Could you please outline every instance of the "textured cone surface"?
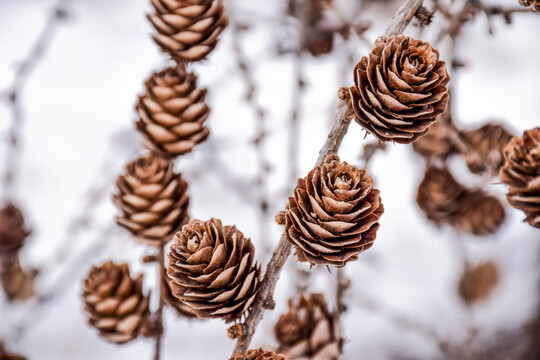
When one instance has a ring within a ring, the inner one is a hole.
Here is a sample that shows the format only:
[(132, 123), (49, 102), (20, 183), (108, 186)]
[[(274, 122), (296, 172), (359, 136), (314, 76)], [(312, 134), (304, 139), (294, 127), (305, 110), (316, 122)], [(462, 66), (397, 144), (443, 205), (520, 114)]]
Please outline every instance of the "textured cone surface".
[(326, 158), (324, 164), (316, 167), (303, 179), (299, 179), (294, 192), (294, 197), (289, 197), (289, 209), (286, 217), (285, 232), (289, 241), (295, 246), (299, 261), (320, 265), (334, 265), (340, 267), (345, 265), (349, 261), (357, 259), (359, 253), (370, 248), (375, 240), (380, 218), (384, 210), (380, 197), (380, 191), (373, 188), (374, 181), (367, 171), (359, 169), (345, 162), (341, 163), (335, 154)]
[(494, 263), (488, 262), (477, 266), (464, 272), (459, 280), (458, 291), (461, 298), (464, 302), (469, 304), (480, 301), (486, 300), (498, 283), (499, 279), (499, 273), (497, 268)]
[(2, 345), (0, 343), (0, 360), (26, 360), (26, 358), (20, 355), (14, 354), (15, 353), (10, 353), (4, 349)]
[(501, 125), (497, 124), (489, 123), (477, 129), (471, 130), (464, 134), (464, 138), (475, 152), (465, 152), (463, 155), (470, 170), (474, 173), (479, 173), (488, 171), (494, 174), (498, 173), (504, 161), (503, 152), (506, 146), (513, 137), (509, 131)]
[(540, 0), (519, 0), (519, 2), (522, 6), (527, 7), (532, 6), (532, 7), (535, 11), (540, 12)]
[(453, 225), (457, 228), (468, 233), (479, 236), (483, 236), (493, 234), (502, 224), (505, 218), (505, 210), (500, 200), (495, 197), (486, 194), (482, 191), (468, 191), (463, 199), (462, 205), (460, 207), (460, 213), (456, 217)]
[(522, 137), (515, 138), (509, 143), (504, 152), (505, 162), (501, 170), (500, 175), (501, 180), (510, 187), (507, 195), (508, 203), (512, 206), (525, 212), (527, 216), (525, 220), (531, 225), (540, 229), (540, 126), (530, 131), (525, 131)]
[(278, 351), (284, 354), (288, 360), (337, 360), (341, 353), (343, 340), (342, 342), (339, 331), (338, 317), (328, 312), (326, 302), (322, 294), (311, 294), (308, 300), (303, 295), (297, 304), (289, 299), (289, 312), (280, 317), (274, 328), (274, 332), (279, 345)]
[(168, 306), (174, 309), (177, 313), (177, 315), (183, 317), (196, 318), (196, 315), (190, 310), (192, 309), (180, 301), (172, 294), (172, 290), (169, 282), (170, 280), (166, 273), (166, 269), (165, 269), (161, 280), (163, 283), (162, 289), (163, 291), (161, 295), (163, 302)]
[(136, 108), (139, 118), (136, 124), (137, 130), (144, 136), (144, 145), (151, 151), (166, 157), (175, 157), (189, 152), (198, 144), (206, 139), (209, 134), (209, 130), (204, 124), (209, 115), (210, 111), (205, 101), (207, 91), (196, 86), (197, 79), (195, 75), (187, 72), (183, 66), (173, 67), (154, 74), (145, 82), (145, 92), (139, 99)]
[[(414, 151), (426, 157), (436, 157), (444, 159), (457, 152), (457, 148), (454, 145), (451, 139), (452, 133), (455, 128), (450, 117), (442, 115), (441, 118), (428, 128), (428, 132), (423, 136), (417, 139), (416, 141), (411, 144)], [(447, 112), (444, 114), (448, 114), (448, 110)]]
[(287, 360), (283, 355), (279, 354), (259, 348), (260, 349), (254, 349), (248, 350), (245, 355), (237, 354), (233, 355), (229, 360)]
[(417, 40), (404, 36), (395, 36), (379, 42), (369, 55), (365, 57), (355, 66), (354, 73), (355, 86), (350, 88), (353, 109), (356, 115), (355, 120), (363, 127), (379, 139), (385, 141), (393, 141), (406, 144), (413, 142), (428, 131), (428, 127), (444, 112), (449, 98), (446, 85), (450, 81), (446, 69), (445, 62), (439, 60), (439, 52), (428, 43)]
[(228, 322), (238, 319), (251, 305), (257, 292), (260, 279), (260, 267), (254, 263), (254, 256), (255, 250), (250, 240), (243, 235), (235, 226), (223, 226), (220, 220), (212, 219), (207, 221), (193, 220), (174, 236), (174, 241), (170, 248), (169, 259), (168, 274), (173, 295), (190, 308), (195, 315), (200, 318), (221, 318)]
[(228, 20), (221, 0), (150, 0), (156, 12), (148, 17), (158, 33), (152, 37), (163, 51), (169, 53), (172, 58), (179, 63), (191, 62), (205, 59), (210, 52), (217, 46), (218, 37), (228, 24)]
[(99, 267), (93, 267), (84, 281), (82, 297), (85, 303), (85, 311), (87, 315), (89, 324), (97, 329), (101, 337), (110, 342), (120, 344), (133, 340), (139, 335), (149, 314), (149, 303), (148, 296), (143, 295), (142, 288), (143, 278), (142, 274), (136, 279), (131, 279), (127, 263), (118, 265), (111, 262), (107, 262)]
[(10, 203), (0, 210), (0, 258), (5, 257), (10, 258), (15, 255), (24, 244), (25, 238), (29, 235), (30, 231), (26, 228), (21, 210)]
[(179, 174), (174, 173), (172, 161), (149, 154), (133, 161), (126, 166), (126, 173), (119, 176), (117, 180), (118, 193), (114, 195), (114, 202), (122, 212), (122, 216), (117, 217), (117, 222), (128, 230), (136, 237), (152, 245), (161, 246), (172, 238), (175, 232), (179, 230), (189, 219), (188, 212), (189, 198), (187, 194), (188, 185)]

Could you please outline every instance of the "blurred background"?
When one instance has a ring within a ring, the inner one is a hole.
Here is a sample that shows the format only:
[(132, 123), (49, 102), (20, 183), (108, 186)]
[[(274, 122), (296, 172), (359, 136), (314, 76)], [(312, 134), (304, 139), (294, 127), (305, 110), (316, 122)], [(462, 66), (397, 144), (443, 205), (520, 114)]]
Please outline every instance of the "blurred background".
[[(23, 210), (32, 233), (20, 255), (22, 266), (39, 270), (33, 299), (11, 303), (0, 293), (0, 340), (11, 350), (33, 359), (150, 359), (153, 343), (143, 339), (121, 346), (106, 344), (86, 322), (80, 295), (82, 280), (90, 268), (110, 259), (129, 263), (133, 274), (145, 273), (145, 287), (155, 290), (157, 275), (153, 266), (140, 263), (148, 248), (115, 224), (114, 183), (126, 163), (145, 152), (134, 126), (136, 115), (133, 108), (146, 77), (172, 63), (150, 39), (154, 30), (145, 16), (152, 11), (149, 1), (106, 0), (0, 0), (0, 168), (14, 162), (13, 183), (9, 195)], [(265, 265), (283, 230), (272, 220), (284, 207), (298, 177), (304, 177), (312, 167), (336, 115), (338, 88), (353, 85), (353, 67), (369, 50), (400, 3), (395, 1), (336, 0), (326, 15), (328, 24), (347, 25), (350, 36), (333, 35), (332, 50), (316, 56), (298, 46), (306, 30), (287, 10), (287, 1), (225, 0), (231, 23), (207, 61), (189, 65), (208, 92), (210, 138), (189, 154), (180, 158), (175, 165), (189, 183), (190, 217), (206, 220), (212, 216), (237, 227), (256, 244), (256, 258)], [(539, 315), (540, 233), (523, 221), (524, 213), (508, 206), (504, 197), (507, 188), (494, 177), (472, 174), (462, 156), (450, 157), (448, 164), (457, 181), (470, 187), (481, 187), (505, 204), (506, 218), (498, 230), (490, 236), (476, 236), (432, 224), (415, 203), (417, 189), (424, 176), (425, 160), (409, 146), (389, 144), (370, 159), (368, 167), (386, 207), (374, 247), (343, 269), (352, 286), (346, 292), (347, 311), (340, 318), (345, 341), (343, 359), (466, 359), (465, 353), (492, 351), (497, 344), (510, 354)], [(540, 13), (512, 13), (510, 25), (503, 16), (480, 13), (464, 22), (459, 35), (439, 37), (449, 23), (438, 12), (429, 27), (409, 26), (405, 34), (435, 43), (443, 59), (451, 64), (452, 121), (464, 132), (495, 120), (517, 135), (540, 124), (540, 45)], [(227, 325), (218, 320), (185, 320), (166, 308), (163, 359), (225, 359), (231, 353), (235, 343), (226, 337)], [(276, 310), (266, 313), (251, 347), (276, 348), (272, 327), (296, 290), (297, 275), (310, 269), (291, 256), (276, 287)], [(465, 265), (473, 266), (490, 261), (497, 267), (498, 281), (487, 297), (471, 304), (460, 298), (457, 285)], [(353, 122), (339, 152), (342, 160), (364, 167), (363, 146), (376, 140)], [(308, 291), (325, 293), (330, 306), (334, 306), (335, 271), (313, 268)], [(15, 121), (18, 137), (16, 151), (10, 153), (9, 134)], [(519, 8), (518, 1), (484, 1), (510, 9)], [(443, 1), (451, 9), (459, 9), (463, 1)], [(10, 97), (13, 84), (18, 84), (15, 101)], [(505, 359), (526, 358), (509, 354)], [(17, 73), (23, 63), (26, 72)]]

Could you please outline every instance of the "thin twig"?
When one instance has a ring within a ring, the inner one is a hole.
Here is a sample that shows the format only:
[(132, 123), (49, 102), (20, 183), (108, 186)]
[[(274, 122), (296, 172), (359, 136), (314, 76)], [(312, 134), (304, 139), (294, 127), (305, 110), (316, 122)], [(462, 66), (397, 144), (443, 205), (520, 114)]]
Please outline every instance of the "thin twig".
[[(251, 310), (247, 318), (244, 323), (244, 333), (238, 340), (233, 353), (244, 354), (248, 349), (253, 335), (266, 309), (272, 309), (274, 306), (273, 296), (274, 290), (282, 268), (291, 252), (292, 246), (284, 234), (283, 234), (267, 266), (265, 275), (259, 286), (259, 291), (256, 297)], [(319, 153), (319, 156), (315, 165), (321, 165), (326, 155), (337, 152), (346, 133), (352, 118), (349, 107), (345, 106), (340, 111), (335, 123)], [(406, 0), (388, 25), (384, 33), (385, 36), (398, 35), (404, 30), (422, 4), (423, 0)]]
[(163, 309), (164, 305), (163, 298), (163, 293), (167, 291), (164, 287), (163, 279), (165, 268), (164, 258), (165, 256), (164, 245), (159, 247), (157, 266), (158, 266), (158, 275), (159, 297), (158, 308), (155, 315), (155, 320), (159, 331), (156, 335), (155, 340), (154, 353), (153, 360), (160, 360), (161, 356), (161, 344), (163, 336)]
[(22, 128), (24, 123), (24, 114), (20, 101), (21, 95), (28, 79), (32, 72), (43, 58), (61, 22), (67, 18), (67, 12), (64, 5), (68, 0), (59, 0), (53, 8), (42, 30), (38, 36), (26, 57), (18, 64), (13, 82), (9, 87), (1, 92), (1, 96), (6, 103), (11, 114), (11, 120), (7, 135), (6, 157), (0, 180), (0, 188), (2, 192), (3, 200), (7, 202), (13, 200), (14, 181), (16, 177), (17, 166), (19, 161)]

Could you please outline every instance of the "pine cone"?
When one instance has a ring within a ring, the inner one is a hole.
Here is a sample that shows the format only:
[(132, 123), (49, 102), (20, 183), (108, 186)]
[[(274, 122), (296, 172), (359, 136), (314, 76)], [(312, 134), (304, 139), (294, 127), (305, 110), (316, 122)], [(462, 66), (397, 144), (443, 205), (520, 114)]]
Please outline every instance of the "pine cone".
[(137, 129), (144, 137), (144, 146), (153, 152), (166, 156), (175, 157), (189, 152), (198, 144), (206, 139), (209, 134), (209, 129), (203, 125), (209, 115), (210, 111), (205, 101), (207, 91), (196, 86), (197, 77), (192, 73), (187, 73), (183, 65), (175, 68), (168, 68), (149, 77), (145, 83), (145, 93), (139, 97), (136, 107), (139, 118), (136, 124)]
[(531, 225), (540, 229), (540, 126), (530, 131), (525, 131), (522, 137), (513, 138), (504, 151), (505, 163), (501, 170), (500, 175), (501, 180), (510, 187), (507, 195), (507, 199), (510, 205), (516, 208), (524, 211), (527, 216), (525, 220)]
[(198, 318), (221, 318), (228, 322), (238, 319), (251, 305), (257, 292), (260, 278), (260, 267), (254, 263), (254, 257), (255, 249), (251, 242), (234, 226), (222, 226), (221, 221), (213, 218), (207, 221), (193, 220), (174, 236), (174, 243), (170, 246), (168, 274), (173, 295), (190, 308)]
[(444, 159), (457, 152), (457, 150), (451, 138), (454, 126), (450, 118), (445, 119), (444, 114), (441, 118), (428, 128), (426, 135), (419, 138), (411, 144), (414, 151), (425, 157), (436, 157)]
[[(492, 123), (488, 123), (477, 129), (471, 130), (464, 134), (464, 139), (471, 147), (475, 153), (467, 152), (463, 154), (465, 160), (472, 173), (479, 173), (489, 171), (497, 174), (504, 162), (503, 155), (504, 148), (514, 136), (501, 125)], [(478, 153), (480, 157), (476, 155)]]
[(9, 259), (4, 259), (0, 260), (0, 284), (4, 291), (8, 300), (11, 301), (23, 301), (31, 298), (34, 294), (34, 280), (37, 274), (36, 270), (25, 272), (21, 266), (18, 257), (16, 256)]
[(6, 351), (0, 342), (0, 360), (26, 360), (26, 358), (20, 355), (19, 355), (12, 353), (7, 352), (7, 349)]
[(279, 355), (274, 353), (270, 351), (266, 351), (260, 347), (259, 349), (254, 349), (248, 350), (245, 355), (237, 354), (233, 355), (229, 360), (287, 360), (283, 355)]
[(454, 223), (459, 216), (464, 199), (467, 195), (466, 189), (454, 179), (451, 173), (447, 170), (434, 167), (429, 167), (425, 173), (424, 178), (418, 188), (416, 200), (421, 210), (423, 210), (427, 218), (438, 225)]
[(168, 53), (176, 62), (181, 63), (203, 60), (217, 45), (218, 37), (228, 24), (228, 19), (224, 11), (222, 0), (150, 0), (155, 9), (155, 13), (147, 17), (158, 32), (153, 38), (163, 51)]
[(187, 192), (187, 184), (179, 174), (173, 172), (173, 162), (153, 155), (148, 154), (133, 161), (126, 166), (126, 173), (118, 177), (117, 181), (118, 193), (114, 195), (114, 202), (122, 212), (122, 216), (117, 217), (117, 222), (128, 230), (136, 237), (151, 245), (160, 246), (172, 239), (173, 234), (189, 221), (188, 211), (189, 199)]
[(302, 295), (297, 306), (292, 300), (289, 300), (289, 312), (280, 317), (274, 328), (275, 335), (279, 345), (278, 351), (284, 354), (288, 360), (337, 360), (341, 354), (343, 341), (340, 335), (339, 330), (338, 317), (328, 312), (326, 303), (323, 294), (311, 294), (308, 300)]
[(519, 2), (522, 6), (527, 7), (532, 6), (535, 11), (540, 12), (540, 0), (519, 0)]
[(298, 179), (297, 186), (294, 191), (294, 197), (289, 197), (289, 209), (286, 220), (285, 231), (288, 240), (296, 247), (296, 251), (299, 261), (311, 264), (343, 266), (349, 261), (357, 259), (359, 253), (370, 248), (374, 242), (379, 225), (378, 221), (384, 210), (379, 194), (379, 190), (373, 188), (374, 179), (365, 170), (361, 170), (345, 162), (340, 163), (336, 154), (327, 156), (323, 165), (315, 167), (304, 179)]
[(499, 279), (499, 273), (496, 265), (492, 262), (488, 262), (477, 266), (464, 272), (459, 280), (458, 291), (461, 298), (465, 303), (469, 304), (480, 301), (486, 300), (492, 292), (498, 283)]
[(0, 209), (0, 258), (12, 258), (24, 244), (24, 240), (31, 232), (26, 228), (21, 210), (11, 204), (7, 204), (4, 208)]
[(138, 336), (149, 314), (149, 301), (148, 296), (143, 295), (142, 288), (143, 278), (141, 274), (137, 279), (131, 279), (127, 263), (118, 265), (109, 261), (98, 267), (93, 267), (84, 281), (83, 290), (83, 297), (89, 324), (98, 329), (100, 336), (107, 341), (119, 344), (125, 343), (134, 339)]
[(468, 191), (463, 198), (463, 202), (460, 208), (460, 214), (456, 216), (454, 226), (463, 231), (479, 236), (484, 236), (494, 233), (502, 224), (505, 218), (505, 211), (501, 201), (495, 197), (486, 194), (482, 191)]
[(427, 132), (430, 125), (437, 120), (438, 116), (444, 112), (449, 98), (446, 85), (449, 80), (444, 61), (439, 61), (439, 52), (428, 43), (400, 35), (391, 37), (383, 41), (379, 41), (368, 57), (363, 57), (361, 61), (355, 66), (354, 75), (355, 86), (350, 88), (352, 105), (356, 115), (355, 120), (363, 127), (379, 139), (385, 141), (393, 141), (405, 144), (411, 143)]

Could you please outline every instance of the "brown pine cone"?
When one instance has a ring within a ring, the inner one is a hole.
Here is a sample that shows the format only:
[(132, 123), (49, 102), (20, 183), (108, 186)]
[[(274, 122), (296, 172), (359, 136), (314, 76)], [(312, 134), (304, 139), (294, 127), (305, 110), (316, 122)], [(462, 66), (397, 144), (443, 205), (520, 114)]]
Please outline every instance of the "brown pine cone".
[(486, 262), (464, 272), (461, 276), (458, 286), (458, 292), (461, 298), (465, 303), (469, 304), (480, 301), (486, 300), (492, 292), (498, 283), (499, 279), (499, 272), (496, 266), (493, 262)]
[(245, 355), (237, 354), (233, 355), (229, 360), (288, 360), (284, 356), (280, 354), (276, 354), (270, 351), (266, 351), (261, 348), (255, 349), (248, 350)]
[(501, 202), (495, 197), (486, 194), (482, 191), (468, 191), (464, 197), (460, 212), (455, 218), (454, 226), (463, 231), (479, 236), (489, 235), (495, 232), (502, 224), (505, 218), (505, 210)]
[(501, 180), (510, 187), (507, 195), (507, 199), (510, 205), (516, 208), (524, 211), (527, 216), (525, 220), (531, 225), (540, 229), (540, 126), (530, 131), (525, 131), (522, 137), (517, 137), (510, 141), (504, 151), (505, 163), (501, 170), (500, 175)]
[(425, 157), (435, 157), (445, 159), (458, 151), (451, 138), (455, 128), (454, 125), (449, 117), (445, 118), (443, 114), (441, 118), (428, 128), (426, 135), (419, 138), (411, 144), (414, 151)]
[(160, 246), (172, 239), (174, 233), (180, 229), (189, 219), (188, 211), (189, 199), (187, 192), (188, 185), (179, 174), (174, 173), (172, 161), (158, 157), (150, 153), (133, 161), (126, 166), (126, 173), (118, 177), (117, 181), (118, 193), (114, 195), (114, 202), (122, 212), (122, 216), (117, 216), (117, 223), (129, 230), (135, 237), (151, 245)]
[(532, 6), (535, 11), (540, 12), (540, 0), (519, 0), (519, 2), (522, 6), (527, 7)]
[(144, 137), (143, 145), (151, 151), (166, 157), (175, 157), (189, 152), (198, 144), (206, 139), (209, 134), (209, 129), (203, 125), (209, 115), (210, 111), (205, 101), (207, 91), (197, 87), (196, 76), (192, 73), (187, 73), (183, 66), (169, 68), (153, 74), (145, 81), (145, 93), (139, 97), (136, 107), (139, 118), (136, 124), (137, 129)]
[(0, 342), (0, 360), (26, 360), (26, 358), (20, 355), (19, 355), (12, 353), (7, 352), (7, 349), (6, 351)]
[(158, 32), (153, 38), (163, 51), (168, 53), (176, 62), (181, 63), (203, 60), (217, 45), (218, 37), (228, 24), (228, 19), (224, 11), (222, 0), (151, 0), (156, 13), (148, 16), (148, 18)]
[(340, 163), (339, 158), (334, 154), (327, 156), (323, 165), (313, 168), (304, 179), (299, 179), (294, 192), (294, 197), (289, 197), (289, 208), (286, 219), (285, 232), (289, 241), (295, 246), (298, 259), (302, 262), (308, 262), (313, 265), (334, 265), (341, 268), (349, 261), (356, 260), (359, 253), (370, 248), (375, 240), (380, 218), (384, 210), (380, 197), (380, 191), (373, 188), (374, 180), (366, 170), (357, 168), (345, 162)]
[(449, 98), (446, 85), (450, 81), (446, 69), (445, 62), (439, 60), (439, 52), (428, 43), (417, 40), (401, 35), (379, 41), (368, 57), (364, 57), (354, 68), (354, 78), (355, 86), (350, 88), (352, 105), (356, 115), (355, 120), (363, 127), (379, 139), (385, 141), (393, 141), (405, 144), (411, 143), (427, 132), (430, 125), (437, 120), (438, 116), (444, 112)]
[(12, 258), (24, 244), (24, 240), (30, 233), (25, 224), (23, 215), (20, 209), (11, 204), (7, 204), (4, 208), (0, 209), (0, 258)]
[(131, 279), (127, 263), (118, 265), (109, 261), (98, 267), (93, 267), (84, 281), (82, 297), (85, 303), (85, 310), (90, 325), (98, 329), (100, 336), (107, 341), (119, 344), (125, 343), (134, 339), (139, 335), (149, 314), (149, 298), (142, 293), (143, 274), (136, 279)]
[(429, 167), (425, 173), (424, 178), (419, 186), (416, 199), (417, 203), (428, 219), (438, 225), (454, 223), (459, 216), (464, 199), (467, 195), (466, 189), (456, 181), (450, 172), (446, 169), (441, 169), (434, 167)]
[(227, 323), (240, 318), (251, 305), (258, 290), (258, 284), (260, 280), (260, 266), (254, 263), (254, 257), (255, 249), (250, 240), (243, 235), (235, 226), (223, 226), (220, 220), (213, 218), (207, 221), (193, 220), (174, 236), (174, 241), (170, 248), (169, 259), (168, 274), (173, 295), (190, 308), (195, 315), (200, 318), (222, 318)]
[(503, 153), (504, 149), (513, 136), (504, 126), (493, 123), (488, 123), (479, 128), (464, 133), (464, 140), (470, 145), (473, 152), (467, 151), (463, 154), (465, 160), (472, 173), (479, 173), (487, 171), (497, 174), (504, 162)]
[(308, 300), (302, 295), (297, 305), (289, 299), (289, 310), (287, 314), (281, 315), (274, 328), (274, 332), (279, 345), (278, 351), (284, 354), (287, 359), (292, 360), (337, 360), (342, 352), (342, 345), (343, 341), (339, 331), (338, 317), (328, 311), (326, 302), (324, 298), (323, 294), (311, 294)]

